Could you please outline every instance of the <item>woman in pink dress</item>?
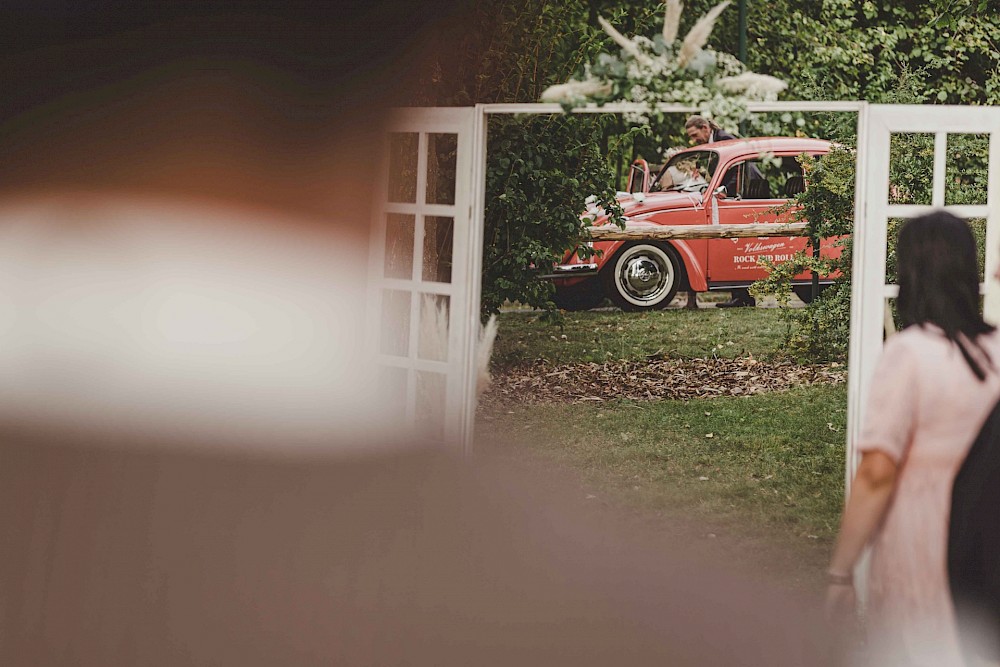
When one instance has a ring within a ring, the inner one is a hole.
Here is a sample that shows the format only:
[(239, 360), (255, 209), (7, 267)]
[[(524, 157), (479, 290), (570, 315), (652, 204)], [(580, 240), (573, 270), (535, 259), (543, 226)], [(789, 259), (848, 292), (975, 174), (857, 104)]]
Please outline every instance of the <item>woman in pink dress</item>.
[(897, 303), (905, 329), (887, 340), (873, 379), (858, 450), (863, 452), (829, 569), (828, 608), (832, 613), (847, 613), (854, 606), (853, 570), (866, 544), (873, 546), (869, 578), (868, 643), (873, 653), (873, 664), (942, 667), (965, 664), (959, 647), (954, 609), (948, 586), (946, 558), (951, 489), (956, 474), (980, 428), (1000, 395), (1000, 334), (980, 316), (976, 244), (967, 223), (943, 211), (910, 220), (902, 227), (897, 245), (899, 294)]

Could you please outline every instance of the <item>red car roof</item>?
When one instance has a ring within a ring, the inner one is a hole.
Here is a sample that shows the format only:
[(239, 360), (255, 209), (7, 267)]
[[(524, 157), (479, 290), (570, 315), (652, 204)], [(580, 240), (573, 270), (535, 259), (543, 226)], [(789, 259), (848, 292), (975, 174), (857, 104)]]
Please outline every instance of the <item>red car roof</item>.
[(752, 138), (742, 138), (697, 145), (685, 150), (710, 150), (717, 151), (722, 159), (727, 159), (736, 155), (748, 153), (777, 152), (795, 151), (800, 152), (828, 152), (833, 144), (827, 140), (798, 137), (754, 137)]

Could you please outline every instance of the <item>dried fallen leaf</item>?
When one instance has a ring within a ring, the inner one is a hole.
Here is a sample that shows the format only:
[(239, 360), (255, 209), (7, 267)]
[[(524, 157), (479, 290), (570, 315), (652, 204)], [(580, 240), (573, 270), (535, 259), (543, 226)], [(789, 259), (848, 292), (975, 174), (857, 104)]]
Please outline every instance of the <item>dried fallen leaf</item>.
[(788, 362), (760, 362), (752, 358), (726, 359), (719, 358), (676, 360), (658, 358), (633, 361), (610, 360), (602, 363), (590, 362), (556, 365), (544, 360), (496, 372), (492, 388), (481, 398), (484, 412), (522, 403), (599, 401), (621, 399), (637, 401), (660, 400), (686, 400), (699, 397), (736, 396), (783, 390), (805, 384), (835, 384), (845, 382), (845, 370), (825, 365), (798, 365)]

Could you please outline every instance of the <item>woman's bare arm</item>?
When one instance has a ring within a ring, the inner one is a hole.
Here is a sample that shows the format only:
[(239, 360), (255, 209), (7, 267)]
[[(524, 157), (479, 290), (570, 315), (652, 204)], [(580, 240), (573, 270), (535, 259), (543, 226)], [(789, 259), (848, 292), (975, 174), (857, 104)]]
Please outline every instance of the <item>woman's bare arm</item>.
[(886, 453), (877, 450), (864, 453), (852, 487), (852, 492), (844, 512), (838, 537), (829, 569), (830, 573), (837, 575), (850, 575), (862, 551), (884, 516), (889, 504), (895, 485), (898, 466)]

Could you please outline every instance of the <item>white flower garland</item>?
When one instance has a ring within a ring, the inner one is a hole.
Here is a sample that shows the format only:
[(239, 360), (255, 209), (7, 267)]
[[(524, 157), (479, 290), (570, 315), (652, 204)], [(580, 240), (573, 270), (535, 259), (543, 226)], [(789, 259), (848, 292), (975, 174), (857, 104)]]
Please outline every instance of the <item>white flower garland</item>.
[(596, 62), (586, 64), (580, 74), (571, 81), (548, 88), (542, 95), (542, 101), (559, 103), (567, 110), (591, 102), (602, 104), (615, 101), (630, 102), (642, 105), (642, 110), (625, 114), (626, 120), (635, 124), (650, 125), (658, 103), (671, 103), (698, 108), (702, 115), (728, 127), (735, 127), (750, 116), (747, 105), (751, 101), (774, 101), (788, 84), (773, 77), (751, 72), (734, 56), (704, 47), (717, 17), (729, 4), (729, 0), (720, 3), (699, 20), (679, 45), (676, 40), (682, 9), (681, 0), (667, 0), (662, 34), (649, 38), (641, 36), (626, 38), (603, 18), (598, 19), (605, 31), (622, 48), (619, 55), (600, 53)]

